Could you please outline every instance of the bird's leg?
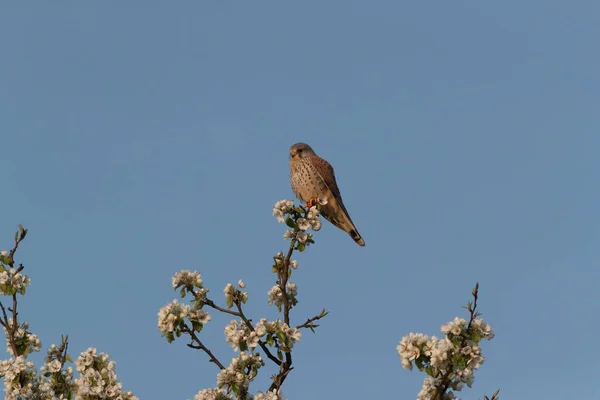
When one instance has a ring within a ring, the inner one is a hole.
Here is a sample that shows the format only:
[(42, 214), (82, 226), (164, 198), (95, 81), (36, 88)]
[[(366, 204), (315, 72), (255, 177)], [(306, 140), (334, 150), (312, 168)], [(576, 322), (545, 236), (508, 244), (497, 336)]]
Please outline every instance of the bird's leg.
[(309, 209), (312, 207), (317, 205), (318, 203), (319, 205), (319, 201), (318, 197), (314, 197), (314, 198), (309, 199), (305, 207), (303, 208)]

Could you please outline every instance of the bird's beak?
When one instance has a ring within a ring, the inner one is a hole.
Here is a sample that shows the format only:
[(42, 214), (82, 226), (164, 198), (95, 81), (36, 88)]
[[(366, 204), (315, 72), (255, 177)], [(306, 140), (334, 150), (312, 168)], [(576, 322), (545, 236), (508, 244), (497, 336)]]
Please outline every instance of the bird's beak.
[(290, 152), (291, 157), (295, 157), (297, 155), (297, 151), (295, 149), (291, 149)]

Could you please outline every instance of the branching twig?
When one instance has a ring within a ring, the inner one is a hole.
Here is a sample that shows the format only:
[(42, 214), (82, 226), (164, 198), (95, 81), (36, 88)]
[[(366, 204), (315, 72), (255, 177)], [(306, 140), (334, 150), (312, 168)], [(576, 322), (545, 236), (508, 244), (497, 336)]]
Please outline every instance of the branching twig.
[(320, 325), (314, 324), (313, 323), (313, 322), (319, 320), (324, 317), (327, 313), (322, 313), (322, 314), (315, 316), (311, 318), (307, 319), (307, 321), (302, 324), (296, 326), (296, 329), (307, 328), (311, 329), (314, 328), (318, 327)]
[(198, 343), (195, 345), (192, 343), (186, 345), (191, 348), (203, 350), (210, 358), (210, 361), (216, 364), (221, 370), (226, 369), (223, 365), (205, 345), (201, 341), (197, 336), (194, 331), (187, 326), (187, 324), (184, 324), (181, 331), (189, 334), (193, 342)]
[(203, 300), (204, 303), (210, 307), (219, 311), (225, 313), (236, 316), (237, 317), (241, 317), (241, 316), (238, 312), (227, 309), (219, 306), (214, 303), (213, 301), (207, 298)]
[[(2, 319), (0, 319), (0, 324), (6, 329), (9, 342), (15, 358), (20, 355), (14, 338), (14, 334), (18, 328), (18, 313), (17, 308), (18, 304), (17, 295), (15, 292), (12, 296), (12, 308), (8, 307), (8, 311), (12, 313), (12, 327), (11, 325), (4, 305), (0, 300), (0, 308), (2, 311)], [(14, 246), (10, 251), (8, 255), (8, 261), (7, 263), (10, 269), (14, 269), (15, 262), (14, 261), (14, 257), (18, 249), (20, 244), (25, 238), (27, 234), (27, 230), (21, 225), (19, 225), (19, 232), (15, 233)], [(24, 269), (24, 265), (20, 264), (15, 273), (15, 274), (19, 273)]]
[[(477, 312), (478, 291), (479, 285), (477, 281), (472, 293), (474, 299), (472, 303), (469, 301), (465, 307), (469, 311), (470, 315), (470, 319), (467, 328), (467, 332), (469, 332), (472, 325), (476, 318), (481, 314)], [(450, 377), (453, 372), (452, 363), (448, 368), (441, 380), (441, 384), (438, 388), (438, 398), (441, 399), (448, 389), (450, 385), (451, 381)], [(465, 342), (467, 338), (461, 337), (460, 342), (460, 348), (464, 347)]]

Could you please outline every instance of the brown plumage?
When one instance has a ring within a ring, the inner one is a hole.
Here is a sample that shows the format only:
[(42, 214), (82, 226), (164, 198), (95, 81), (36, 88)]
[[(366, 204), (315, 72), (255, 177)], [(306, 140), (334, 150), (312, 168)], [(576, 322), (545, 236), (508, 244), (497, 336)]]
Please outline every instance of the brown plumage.
[(292, 188), (297, 197), (303, 201), (308, 202), (315, 199), (324, 199), (328, 202), (320, 207), (321, 215), (335, 226), (348, 233), (358, 245), (365, 247), (365, 243), (351, 219), (345, 207), (336, 181), (333, 167), (325, 160), (316, 155), (311, 147), (304, 143), (296, 143), (290, 149), (290, 179)]

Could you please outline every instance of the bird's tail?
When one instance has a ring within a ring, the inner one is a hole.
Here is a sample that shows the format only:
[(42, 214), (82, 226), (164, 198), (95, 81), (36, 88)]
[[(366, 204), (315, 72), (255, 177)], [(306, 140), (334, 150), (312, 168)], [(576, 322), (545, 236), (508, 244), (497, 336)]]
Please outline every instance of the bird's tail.
[(353, 229), (350, 229), (348, 232), (352, 239), (360, 246), (365, 246), (365, 242), (359, 233), (353, 225)]
[(365, 242), (359, 233), (342, 202), (335, 199), (330, 199), (328, 203), (321, 208), (321, 214), (330, 222), (337, 227), (348, 233), (355, 242), (360, 246), (365, 246)]

